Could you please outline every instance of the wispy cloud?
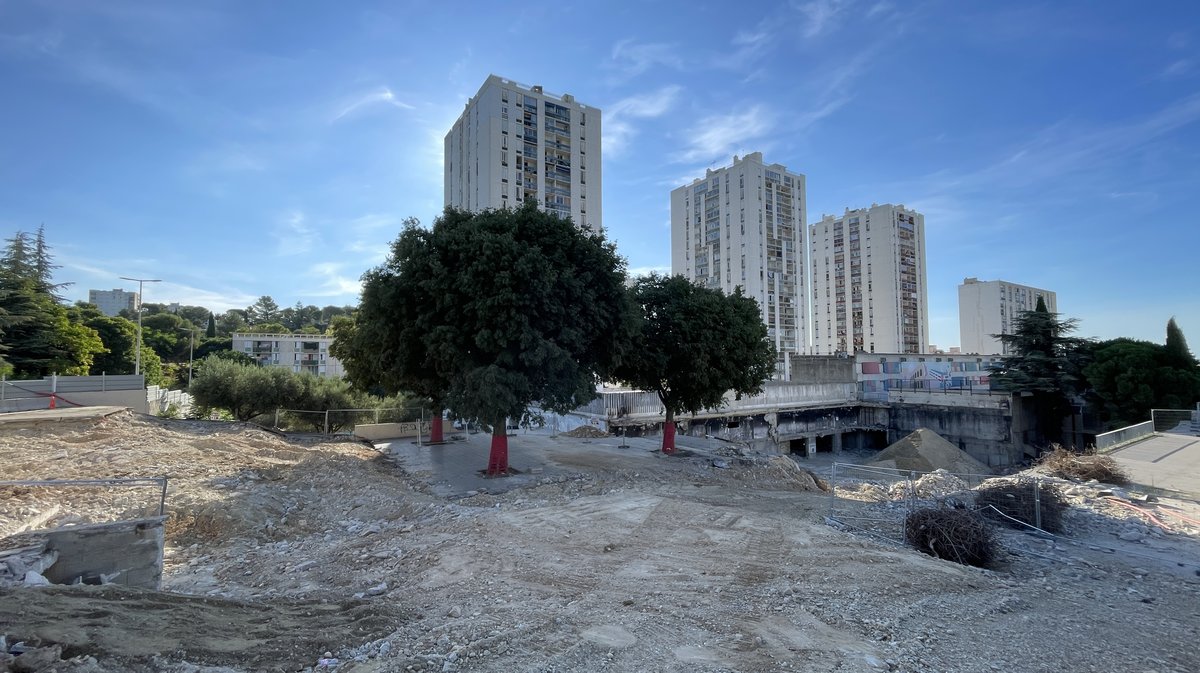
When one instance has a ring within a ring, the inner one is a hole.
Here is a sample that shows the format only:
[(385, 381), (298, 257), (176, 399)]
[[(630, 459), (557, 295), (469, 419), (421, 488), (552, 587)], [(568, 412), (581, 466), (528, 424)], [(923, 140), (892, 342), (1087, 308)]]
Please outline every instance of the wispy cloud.
[(671, 109), (682, 90), (678, 85), (671, 85), (654, 92), (630, 96), (604, 108), (603, 131), (604, 150), (607, 157), (612, 158), (620, 155), (637, 132), (634, 120), (661, 117)]
[(400, 100), (391, 89), (385, 86), (361, 95), (340, 107), (336, 115), (330, 120), (330, 124), (335, 123), (347, 116), (365, 107), (382, 104), (403, 110), (414, 110), (414, 106)]
[(805, 39), (812, 39), (831, 31), (836, 27), (847, 4), (844, 0), (811, 0), (813, 1), (798, 3), (793, 5), (802, 17), (800, 32)]
[(312, 265), (309, 270), (311, 275), (316, 277), (321, 281), (319, 286), (304, 291), (302, 296), (321, 297), (333, 297), (356, 298), (361, 292), (361, 280), (348, 276), (345, 271), (346, 265), (342, 263), (332, 262), (326, 262)]
[(686, 149), (675, 157), (676, 162), (685, 163), (705, 162), (727, 158), (736, 152), (755, 151), (759, 148), (748, 148), (748, 144), (769, 134), (776, 127), (773, 115), (762, 105), (755, 105), (743, 111), (711, 116), (702, 120), (688, 132), (688, 144)]
[(318, 233), (308, 224), (304, 211), (294, 210), (287, 214), (276, 226), (274, 230), (277, 245), (276, 250), (279, 256), (288, 256), (302, 254), (311, 251), (318, 240)]
[(671, 43), (639, 43), (632, 39), (624, 39), (614, 45), (611, 52), (611, 65), (616, 68), (623, 78), (632, 78), (658, 66), (679, 70), (684, 69), (684, 61), (678, 53), (678, 46)]
[(1194, 70), (1196, 63), (1193, 59), (1187, 58), (1174, 61), (1166, 66), (1160, 73), (1160, 77), (1164, 79), (1172, 79), (1186, 75)]
[(403, 227), (402, 218), (391, 214), (371, 213), (348, 221), (341, 229), (345, 232), (343, 250), (354, 255), (355, 263), (360, 265), (364, 270), (383, 261), (386, 257), (390, 248), (389, 242), (397, 236)]
[(632, 278), (636, 278), (648, 276), (653, 274), (664, 275), (671, 275), (671, 268), (668, 264), (667, 266), (644, 266), (632, 267), (628, 269), (628, 275)]

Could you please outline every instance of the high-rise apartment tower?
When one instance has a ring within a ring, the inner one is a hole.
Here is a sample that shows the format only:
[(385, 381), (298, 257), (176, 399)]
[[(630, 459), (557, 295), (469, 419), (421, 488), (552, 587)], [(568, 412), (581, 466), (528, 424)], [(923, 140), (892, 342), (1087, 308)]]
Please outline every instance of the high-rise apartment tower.
[(138, 292), (128, 292), (121, 289), (105, 290), (90, 289), (88, 302), (95, 305), (101, 312), (108, 316), (117, 316), (123, 309), (135, 312), (140, 309), (141, 304)]
[(924, 353), (929, 342), (924, 226), (924, 216), (905, 207), (885, 204), (847, 211), (840, 217), (826, 216), (810, 227), (812, 283), (812, 324), (813, 352), (822, 356), (841, 352)]
[(1008, 348), (994, 334), (1012, 334), (1015, 327), (1015, 320), (1021, 312), (1035, 310), (1039, 296), (1044, 299), (1048, 312), (1057, 312), (1056, 293), (1046, 290), (1004, 281), (980, 281), (975, 278), (966, 278), (958, 288), (960, 321), (960, 349), (964, 353), (1009, 355)]
[(790, 172), (780, 164), (764, 164), (761, 152), (734, 158), (731, 166), (707, 171), (705, 177), (671, 191), (671, 224), (672, 274), (681, 274), (698, 283), (730, 293), (740, 286), (745, 294), (757, 300), (770, 336), (780, 358), (781, 374), (790, 354), (807, 352), (807, 300), (804, 259), (806, 210), (805, 175)]
[(471, 211), (502, 207), (517, 208), (530, 199), (549, 211), (571, 217), (574, 222), (598, 231), (602, 226), (601, 181), (601, 110), (577, 102), (569, 93), (558, 96), (543, 92), (542, 86), (526, 86), (492, 75), (485, 82), (444, 138), (444, 204)]

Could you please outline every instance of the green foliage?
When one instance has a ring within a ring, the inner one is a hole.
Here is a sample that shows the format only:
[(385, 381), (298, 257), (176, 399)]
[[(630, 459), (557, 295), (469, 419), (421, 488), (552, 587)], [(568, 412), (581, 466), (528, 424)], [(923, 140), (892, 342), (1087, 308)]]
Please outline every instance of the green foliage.
[(355, 320), (334, 320), (332, 352), (343, 361), (351, 380), (365, 388), (377, 387), (388, 392), (409, 391), (452, 409), (460, 417), (501, 423), (505, 417), (520, 417), (534, 400), (551, 410), (567, 412), (593, 398), (597, 375), (610, 372), (615, 362), (625, 318), (624, 263), (602, 233), (593, 233), (556, 216), (540, 211), (531, 203), (518, 210), (491, 210), (473, 214), (448, 208), (431, 229), (421, 229), (415, 220), (408, 220), (386, 263), (365, 273), (362, 301)]
[(197, 366), (189, 391), (199, 405), (204, 408), (226, 409), (237, 419), (243, 421), (295, 404), (303, 392), (303, 385), (294, 373), (280, 368), (239, 364), (226, 359), (210, 356)]
[(269, 296), (265, 295), (260, 297), (256, 302), (245, 309), (246, 317), (249, 323), (253, 325), (257, 325), (263, 323), (273, 323), (278, 322), (281, 316), (279, 307), (275, 301)]
[(639, 311), (639, 322), (630, 348), (616, 372), (617, 378), (639, 388), (656, 392), (667, 411), (667, 423), (673, 423), (675, 414), (719, 407), (726, 392), (732, 391), (738, 396), (757, 393), (773, 372), (776, 358), (756, 301), (741, 294), (740, 288), (731, 295), (694, 284), (684, 277), (651, 275), (638, 280), (630, 291), (631, 301)]
[(224, 337), (231, 337), (233, 333), (242, 331), (249, 325), (244, 311), (237, 309), (231, 309), (217, 318), (217, 335)]
[(1037, 422), (1037, 428), (1044, 444), (1061, 440), (1061, 422), (1071, 413), (1071, 399), (1083, 391), (1084, 379), (1082, 370), (1086, 363), (1090, 342), (1085, 339), (1067, 336), (1076, 329), (1077, 319), (1060, 320), (1057, 313), (1050, 313), (1040, 296), (1035, 310), (1023, 312), (1015, 317), (1013, 334), (992, 335), (1006, 344), (1009, 353), (993, 371), (992, 382), (998, 389), (1030, 396)]
[(232, 338), (222, 337), (209, 338), (208, 337), (197, 339), (192, 356), (195, 361), (203, 360), (210, 355), (216, 354), (223, 357), (223, 353), (233, 356), (241, 356), (246, 364), (253, 364), (254, 360), (243, 353), (237, 353), (232, 350)]
[(1180, 357), (1180, 351), (1171, 351), (1171, 324), (1168, 325), (1168, 346), (1123, 338), (1102, 342), (1093, 348), (1090, 364), (1084, 370), (1090, 389), (1089, 400), (1109, 428), (1116, 428), (1149, 420), (1152, 408), (1191, 408), (1200, 397), (1200, 369)]
[(135, 367), (136, 326), (132, 321), (119, 317), (110, 317), (101, 315), (86, 319), (83, 323), (97, 332), (106, 350), (94, 358), (90, 373), (116, 375), (133, 374)]
[(1173, 317), (1168, 320), (1166, 335), (1165, 350), (1168, 361), (1172, 366), (1182, 369), (1195, 369), (1198, 365), (1198, 361), (1189, 349), (1182, 331)]
[(240, 331), (244, 333), (257, 334), (288, 334), (292, 332), (283, 324), (276, 322), (270, 323), (261, 323), (255, 324), (241, 330)]
[(142, 350), (141, 367), (141, 372), (145, 379), (146, 385), (154, 385), (162, 387), (169, 387), (171, 382), (166, 373), (162, 360), (154, 350), (143, 344)]
[(210, 312), (207, 319), (207, 325), (205, 333), (205, 337), (211, 339), (217, 337), (217, 330), (215, 316)]

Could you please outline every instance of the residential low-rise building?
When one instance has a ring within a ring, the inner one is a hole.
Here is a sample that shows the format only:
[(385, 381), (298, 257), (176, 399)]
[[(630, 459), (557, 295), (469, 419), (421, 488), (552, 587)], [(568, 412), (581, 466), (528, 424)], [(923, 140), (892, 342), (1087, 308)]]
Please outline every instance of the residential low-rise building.
[(232, 350), (249, 356), (262, 366), (282, 367), (297, 373), (310, 373), (318, 376), (341, 378), (344, 374), (344, 370), (341, 362), (328, 352), (334, 337), (327, 335), (297, 334), (271, 334), (235, 333), (232, 338)]

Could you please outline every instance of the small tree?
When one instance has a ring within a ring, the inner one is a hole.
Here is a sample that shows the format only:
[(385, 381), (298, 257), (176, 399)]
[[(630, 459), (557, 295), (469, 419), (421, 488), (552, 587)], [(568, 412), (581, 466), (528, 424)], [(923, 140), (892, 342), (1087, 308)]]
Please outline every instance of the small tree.
[(756, 301), (743, 295), (739, 287), (732, 295), (697, 285), (682, 276), (666, 277), (654, 275), (637, 280), (631, 291), (632, 302), (640, 311), (640, 321), (632, 343), (615, 373), (617, 378), (639, 388), (656, 392), (666, 411), (663, 432), (662, 451), (667, 454), (675, 451), (675, 417), (679, 412), (695, 413), (705, 408), (719, 408), (726, 393), (732, 391), (738, 396), (757, 393), (774, 370), (775, 352), (769, 341)]
[(208, 356), (200, 365), (194, 376), (189, 392), (201, 407), (226, 409), (238, 420), (247, 421), (281, 407), (292, 407), (303, 397), (304, 389), (298, 376), (285, 369), (241, 364), (214, 356)]
[(993, 370), (992, 379), (999, 389), (1016, 393), (1028, 394), (1032, 399), (1038, 432), (1044, 443), (1061, 443), (1062, 422), (1071, 412), (1071, 398), (1082, 391), (1086, 351), (1090, 340), (1067, 336), (1076, 329), (1076, 319), (1061, 320), (1056, 313), (1050, 313), (1040, 296), (1034, 311), (1023, 312), (1016, 317), (1013, 334), (992, 335), (1006, 345), (1011, 355), (1005, 357)]
[(389, 390), (407, 390), (443, 403), (462, 418), (485, 420), (494, 427), (487, 473), (495, 475), (508, 473), (506, 417), (522, 418), (532, 402), (552, 411), (566, 412), (594, 398), (598, 375), (609, 372), (621, 343), (626, 312), (624, 262), (603, 234), (590, 231), (528, 203), (518, 210), (489, 210), (474, 214), (448, 208), (428, 231), (409, 219), (385, 263), (365, 274), (362, 301), (354, 327), (343, 331), (347, 369), (357, 379), (377, 382)]

